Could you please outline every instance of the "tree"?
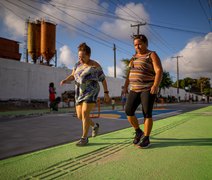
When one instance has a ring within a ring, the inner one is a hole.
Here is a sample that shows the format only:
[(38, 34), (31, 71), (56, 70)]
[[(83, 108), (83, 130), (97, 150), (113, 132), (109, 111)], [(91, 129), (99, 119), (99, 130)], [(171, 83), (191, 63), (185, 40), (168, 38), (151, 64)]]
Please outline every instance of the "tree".
[(164, 71), (163, 74), (163, 76), (161, 82), (159, 86), (159, 91), (158, 93), (160, 96), (161, 90), (162, 89), (168, 88), (172, 86), (173, 82), (169, 73), (169, 72)]
[(185, 89), (186, 85), (185, 87), (185, 81), (183, 80), (179, 80), (179, 88)]
[[(179, 87), (186, 90), (187, 91), (198, 94), (201, 94), (210, 95), (210, 91), (211, 87), (210, 82), (210, 78), (204, 77), (200, 77), (200, 79), (193, 79), (189, 77), (187, 77), (181, 80), (179, 80)], [(173, 87), (176, 87), (177, 82), (176, 81), (173, 85)]]
[(199, 86), (200, 84), (200, 89), (201, 93), (206, 95), (209, 96), (210, 94), (210, 88), (211, 90), (210, 82), (210, 78), (204, 77), (200, 77), (199, 81), (198, 82)]
[[(185, 89), (192, 86), (193, 82), (193, 79), (189, 77), (185, 77), (187, 78), (181, 79), (179, 81), (179, 88), (184, 89)], [(173, 87), (177, 87), (177, 80), (173, 85)]]
[(185, 77), (187, 78), (184, 78), (185, 83), (185, 87), (184, 88), (192, 85), (193, 81), (193, 79), (189, 77)]

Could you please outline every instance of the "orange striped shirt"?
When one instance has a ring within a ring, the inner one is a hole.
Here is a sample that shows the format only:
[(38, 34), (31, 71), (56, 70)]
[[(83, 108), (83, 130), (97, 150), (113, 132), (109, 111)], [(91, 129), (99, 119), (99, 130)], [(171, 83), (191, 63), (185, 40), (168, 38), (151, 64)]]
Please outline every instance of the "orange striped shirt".
[(149, 54), (138, 56), (140, 57), (133, 57), (129, 65), (130, 69), (129, 80), (129, 82), (131, 86), (131, 90), (137, 92), (142, 92), (150, 90), (154, 82), (155, 76), (155, 72), (153, 66), (152, 60), (150, 56), (150, 55), (152, 52), (147, 53)]

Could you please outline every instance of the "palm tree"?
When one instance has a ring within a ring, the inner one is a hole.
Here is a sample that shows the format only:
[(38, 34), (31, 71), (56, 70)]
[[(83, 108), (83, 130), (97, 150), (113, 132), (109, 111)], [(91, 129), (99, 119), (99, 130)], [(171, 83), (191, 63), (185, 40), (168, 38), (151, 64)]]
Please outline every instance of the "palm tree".
[(169, 72), (164, 71), (163, 74), (163, 76), (161, 82), (159, 86), (159, 91), (158, 93), (160, 96), (161, 90), (162, 89), (168, 88), (172, 86), (173, 82), (169, 73)]
[(206, 92), (207, 95), (211, 93), (209, 93), (210, 91), (210, 78), (204, 77), (200, 77), (200, 78), (198, 82), (199, 86), (200, 84), (200, 90), (202, 94), (205, 94)]

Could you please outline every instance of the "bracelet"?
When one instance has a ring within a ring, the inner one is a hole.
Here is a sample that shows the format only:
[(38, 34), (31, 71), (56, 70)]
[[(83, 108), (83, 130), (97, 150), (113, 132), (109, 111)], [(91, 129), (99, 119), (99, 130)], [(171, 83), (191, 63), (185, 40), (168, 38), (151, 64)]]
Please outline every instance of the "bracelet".
[(108, 91), (103, 92), (106, 94), (107, 94), (110, 92)]

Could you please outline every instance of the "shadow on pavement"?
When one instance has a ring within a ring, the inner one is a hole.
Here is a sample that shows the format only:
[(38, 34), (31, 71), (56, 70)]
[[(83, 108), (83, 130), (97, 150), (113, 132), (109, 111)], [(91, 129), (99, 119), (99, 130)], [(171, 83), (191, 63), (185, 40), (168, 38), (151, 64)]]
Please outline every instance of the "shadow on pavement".
[[(168, 138), (156, 138), (152, 137), (151, 139), (152, 139), (151, 145), (152, 144), (151, 148), (160, 148), (174, 146), (212, 146), (212, 138), (200, 138), (188, 139), (184, 139)], [(161, 142), (154, 142), (154, 140), (158, 140)]]

